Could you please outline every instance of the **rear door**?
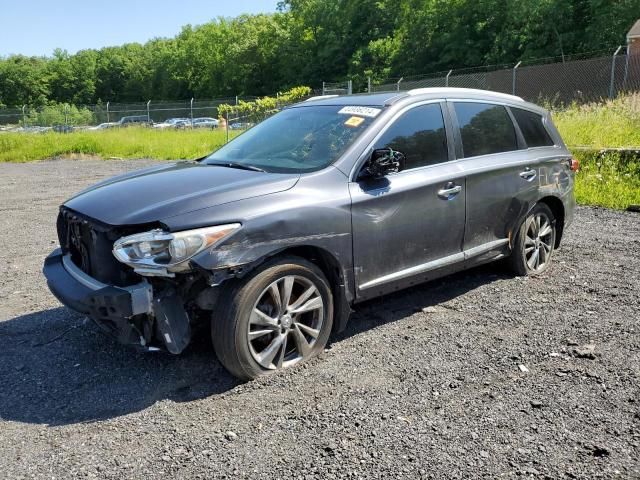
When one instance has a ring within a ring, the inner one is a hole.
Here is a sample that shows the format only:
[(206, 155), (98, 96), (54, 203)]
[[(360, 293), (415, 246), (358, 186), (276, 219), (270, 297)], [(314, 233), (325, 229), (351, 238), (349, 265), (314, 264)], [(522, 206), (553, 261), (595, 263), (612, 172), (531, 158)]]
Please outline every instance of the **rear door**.
[(405, 170), (379, 180), (365, 179), (352, 181), (349, 186), (352, 200), (353, 245), (356, 282), (359, 297), (365, 297), (393, 289), (396, 282), (400, 282), (440, 266), (460, 261), (465, 217), (465, 191), (464, 176), (454, 159), (453, 141), (449, 130), (444, 126), (449, 122), (445, 102), (431, 102), (412, 106), (397, 115), (372, 143), (371, 148), (392, 148), (406, 154)]
[(530, 204), (537, 196), (537, 172), (535, 159), (528, 153), (520, 132), (514, 123), (512, 115), (508, 108), (503, 104), (467, 100), (450, 102), (450, 110), (456, 121), (461, 160), (467, 181), (467, 215), (463, 249), (468, 257), (483, 255), (493, 256), (508, 244), (510, 236)]

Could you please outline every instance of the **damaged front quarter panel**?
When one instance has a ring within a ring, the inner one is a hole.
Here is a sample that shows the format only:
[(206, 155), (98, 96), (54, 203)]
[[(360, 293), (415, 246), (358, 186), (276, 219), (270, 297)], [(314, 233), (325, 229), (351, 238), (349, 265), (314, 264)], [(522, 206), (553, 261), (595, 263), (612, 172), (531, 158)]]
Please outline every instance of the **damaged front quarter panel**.
[[(266, 202), (264, 197), (247, 199), (163, 220), (172, 231), (233, 222), (241, 223), (241, 228), (220, 244), (195, 256), (191, 261), (192, 265), (211, 274), (210, 284), (218, 285), (231, 277), (242, 276), (269, 257), (287, 250), (306, 248), (325, 253), (338, 263), (347, 298), (353, 299), (352, 258), (350, 196), (344, 174), (335, 168), (302, 177), (294, 189), (271, 194)], [(319, 229), (328, 233), (318, 233)]]

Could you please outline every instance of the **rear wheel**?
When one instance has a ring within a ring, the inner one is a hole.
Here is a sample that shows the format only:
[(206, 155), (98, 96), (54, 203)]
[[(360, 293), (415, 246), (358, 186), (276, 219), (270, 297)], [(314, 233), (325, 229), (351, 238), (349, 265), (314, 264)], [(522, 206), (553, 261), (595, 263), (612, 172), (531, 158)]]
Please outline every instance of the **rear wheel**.
[(313, 264), (301, 258), (288, 257), (265, 264), (251, 276), (230, 287), (221, 298), (228, 297), (228, 302), (219, 313), (220, 317), (212, 319), (212, 339), (217, 356), (223, 365), (236, 377), (247, 380), (295, 365), (316, 355), (324, 349), (331, 331), (333, 319), (333, 301), (330, 287), (322, 271)]
[(509, 261), (511, 269), (518, 275), (538, 275), (547, 270), (551, 262), (555, 244), (556, 232), (556, 223), (552, 212), (546, 204), (540, 202), (532, 210), (524, 221), (517, 234)]

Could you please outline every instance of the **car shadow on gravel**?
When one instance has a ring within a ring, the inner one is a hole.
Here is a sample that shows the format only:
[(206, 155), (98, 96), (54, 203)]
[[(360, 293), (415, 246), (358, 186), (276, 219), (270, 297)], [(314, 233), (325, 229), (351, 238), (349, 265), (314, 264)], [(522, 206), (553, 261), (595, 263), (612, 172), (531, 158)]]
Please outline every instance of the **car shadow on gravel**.
[[(83, 316), (61, 307), (20, 316), (0, 323), (0, 419), (35, 424), (62, 425), (97, 421), (121, 416), (140, 411), (162, 401), (187, 402), (226, 392), (241, 383), (224, 370), (215, 357), (207, 334), (201, 335), (179, 358), (163, 353), (138, 353), (130, 348), (119, 345)], [(338, 342), (367, 330), (410, 316), (424, 308), (438, 306), (478, 287), (509, 276), (494, 267), (488, 266), (457, 274), (358, 305), (346, 330), (332, 341)]]
[(86, 318), (65, 308), (56, 308), (17, 317), (0, 323), (0, 419), (28, 423), (60, 425), (97, 421), (140, 411), (160, 401), (188, 402), (224, 392), (240, 383), (226, 372), (215, 358), (208, 335), (202, 335), (178, 358), (165, 353), (139, 353), (127, 347), (119, 345)]
[(513, 274), (509, 272), (498, 262), (477, 267), (422, 284), (417, 285), (404, 290), (367, 301), (357, 305), (345, 331), (332, 340), (336, 342), (388, 323), (397, 321), (423, 311), (438, 311), (438, 308), (456, 308), (449, 305), (441, 306), (472, 290), (491, 283), (497, 280), (513, 278)]

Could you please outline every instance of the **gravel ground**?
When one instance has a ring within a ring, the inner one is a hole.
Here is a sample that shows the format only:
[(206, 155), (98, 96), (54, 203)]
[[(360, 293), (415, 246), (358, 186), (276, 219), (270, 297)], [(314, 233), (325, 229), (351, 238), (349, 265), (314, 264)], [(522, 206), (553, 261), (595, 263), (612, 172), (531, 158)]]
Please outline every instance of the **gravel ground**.
[(74, 192), (104, 177), (151, 162), (52, 161), (20, 165), (0, 164), (0, 382), (0, 477), (7, 478), (338, 478), (449, 478), (534, 476), (544, 478), (640, 478), (640, 214), (581, 207), (550, 272), (539, 278), (512, 278), (497, 266), (487, 266), (360, 305), (348, 328), (322, 357), (300, 367), (242, 385), (225, 373), (212, 353), (209, 339), (201, 339), (182, 356), (138, 354), (116, 344), (78, 315), (60, 306), (48, 291), (40, 271), (44, 256), (57, 245), (54, 224), (57, 205)]

